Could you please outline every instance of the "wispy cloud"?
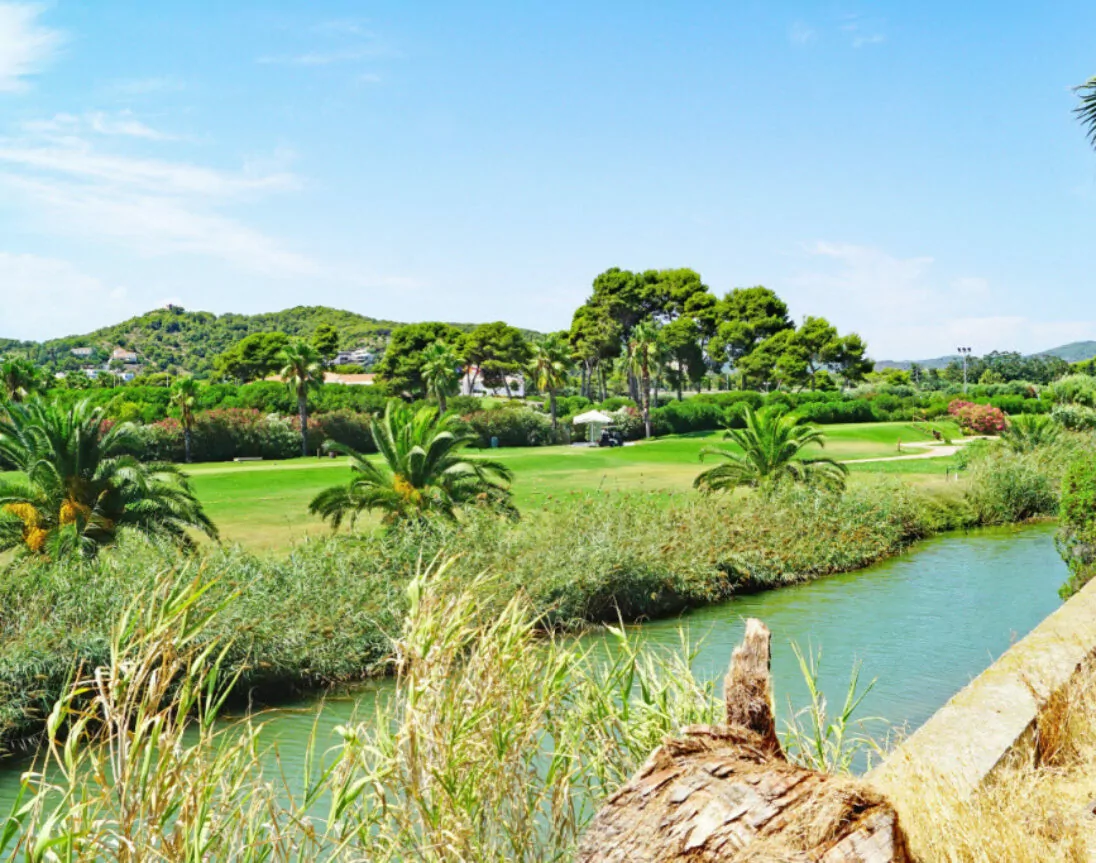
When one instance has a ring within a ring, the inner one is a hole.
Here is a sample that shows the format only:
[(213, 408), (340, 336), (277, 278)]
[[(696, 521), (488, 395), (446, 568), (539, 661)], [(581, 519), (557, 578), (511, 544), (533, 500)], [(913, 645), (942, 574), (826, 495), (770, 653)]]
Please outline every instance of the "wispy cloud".
[[(8, 300), (0, 337), (40, 339), (71, 333), (84, 332), (101, 325), (114, 322), (134, 311), (126, 287), (109, 284), (88, 274), (66, 261), (33, 255), (0, 252), (0, 295)], [(13, 302), (18, 298), (33, 299), (27, 302)]]
[(862, 18), (859, 14), (847, 15), (845, 22), (840, 28), (849, 36), (853, 48), (859, 48), (867, 45), (880, 44), (885, 42), (887, 38), (880, 23)]
[(323, 35), (348, 36), (373, 36), (374, 34), (368, 30), (364, 19), (343, 18), (345, 19), (333, 19), (317, 23), (311, 28), (313, 32)]
[(801, 21), (795, 21), (789, 29), (788, 37), (790, 42), (795, 45), (805, 45), (817, 40), (817, 33), (812, 27)]
[(174, 140), (176, 136), (154, 129), (138, 119), (129, 111), (110, 113), (99, 111), (91, 111), (81, 115), (65, 113), (56, 114), (52, 119), (27, 121), (21, 124), (24, 131), (49, 136), (61, 136), (65, 138), (87, 131), (102, 135), (131, 137), (154, 141)]
[(379, 46), (363, 46), (326, 50), (321, 50), (289, 55), (277, 55), (260, 57), (256, 62), (263, 64), (303, 66), (325, 66), (346, 63), (392, 55), (393, 51)]
[(953, 353), (958, 344), (971, 344), (978, 352), (1012, 349), (1032, 352), (1096, 334), (1096, 322), (1080, 320), (1043, 320), (1025, 315), (985, 314), (985, 309), (998, 308), (990, 281), (978, 275), (942, 276), (934, 259), (928, 256), (898, 257), (883, 250), (856, 244), (818, 241), (805, 246), (803, 268), (786, 283), (796, 308), (829, 316), (841, 327), (858, 331), (868, 340), (871, 355), (878, 359), (917, 359)]
[(310, 34), (304, 49), (262, 55), (255, 61), (261, 64), (306, 67), (320, 67), (344, 64), (351, 64), (371, 59), (398, 57), (400, 53), (378, 34), (366, 28), (363, 21), (356, 19), (337, 19), (318, 23), (307, 29), (306, 34)]
[(29, 77), (39, 72), (54, 55), (65, 39), (60, 31), (44, 26), (39, 19), (44, 7), (37, 4), (0, 2), (0, 91), (12, 92), (25, 89)]
[(234, 204), (300, 187), (300, 180), (285, 168), (286, 154), (248, 161), (240, 170), (228, 171), (186, 162), (101, 152), (86, 136), (75, 135), (62, 142), (48, 135), (0, 141), (0, 180), (8, 198), (21, 201), (29, 214), (48, 230), (112, 240), (141, 255), (196, 254), (221, 259), (241, 268), (273, 276), (316, 275), (324, 269), (310, 259), (284, 248), (281, 243), (224, 212)]

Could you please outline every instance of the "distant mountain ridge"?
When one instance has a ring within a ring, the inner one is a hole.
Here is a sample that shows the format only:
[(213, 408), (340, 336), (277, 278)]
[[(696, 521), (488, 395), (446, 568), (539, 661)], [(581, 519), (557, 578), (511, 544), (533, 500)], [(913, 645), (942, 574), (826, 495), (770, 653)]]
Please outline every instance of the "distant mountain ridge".
[[(85, 334), (34, 342), (0, 339), (0, 354), (17, 351), (39, 364), (61, 369), (78, 367), (83, 363), (70, 352), (75, 348), (93, 348), (100, 357), (120, 347), (135, 351), (145, 371), (184, 371), (199, 374), (212, 369), (213, 359), (244, 337), (253, 333), (278, 331), (309, 339), (320, 325), (329, 324), (339, 333), (341, 348), (366, 347), (378, 354), (382, 353), (391, 331), (403, 323), (373, 318), (353, 312), (324, 306), (299, 306), (276, 312), (249, 315), (230, 313), (221, 315), (169, 305), (122, 322)], [(457, 328), (467, 331), (477, 325), (456, 323)], [(538, 334), (525, 330), (526, 336)]]
[[(1054, 356), (1071, 363), (1087, 360), (1096, 357), (1096, 341), (1078, 341), (1028, 355), (1033, 357)], [(920, 367), (926, 369), (933, 368), (940, 369), (945, 367), (954, 360), (961, 360), (960, 355), (951, 355), (921, 360), (883, 360), (875, 362), (875, 368), (879, 370), (889, 368), (908, 370), (913, 363), (917, 363)]]

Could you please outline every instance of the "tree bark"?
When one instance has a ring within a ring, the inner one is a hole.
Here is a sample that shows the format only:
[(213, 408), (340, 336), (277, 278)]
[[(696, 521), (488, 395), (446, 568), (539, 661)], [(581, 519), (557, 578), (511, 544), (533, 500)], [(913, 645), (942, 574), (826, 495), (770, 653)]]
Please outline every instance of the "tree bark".
[(447, 400), (444, 388), (438, 388), (437, 393), (439, 404), (439, 417), (447, 412)]
[(184, 447), (185, 453), (184, 457), (187, 464), (192, 463), (192, 431), (189, 425), (187, 423), (184, 427)]
[(298, 406), (301, 431), (301, 451), (302, 457), (307, 457), (308, 453), (307, 437), (308, 425), (307, 396), (304, 394), (298, 394)]
[(554, 431), (558, 431), (557, 408), (555, 389), (549, 389), (550, 411), (552, 427)]
[(645, 360), (641, 369), (642, 383), (642, 391), (641, 396), (642, 414), (645, 431), (645, 437), (649, 439), (651, 435), (650, 410), (650, 395), (651, 391), (649, 371)]
[(725, 684), (726, 725), (687, 727), (680, 738), (667, 737), (630, 781), (607, 801), (580, 842), (577, 863), (715, 863), (719, 861), (801, 863), (911, 863), (906, 840), (892, 805), (864, 782), (806, 770), (786, 761), (775, 730), (770, 671), (770, 631), (759, 621), (750, 619), (742, 645), (735, 649)]

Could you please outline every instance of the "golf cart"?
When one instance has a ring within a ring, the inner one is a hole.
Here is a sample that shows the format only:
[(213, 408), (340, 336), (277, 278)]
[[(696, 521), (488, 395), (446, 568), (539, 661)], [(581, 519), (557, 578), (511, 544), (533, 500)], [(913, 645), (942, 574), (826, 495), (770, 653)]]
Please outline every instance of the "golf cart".
[(622, 432), (618, 429), (610, 426), (602, 428), (598, 442), (598, 447), (620, 447), (624, 445), (624, 438)]

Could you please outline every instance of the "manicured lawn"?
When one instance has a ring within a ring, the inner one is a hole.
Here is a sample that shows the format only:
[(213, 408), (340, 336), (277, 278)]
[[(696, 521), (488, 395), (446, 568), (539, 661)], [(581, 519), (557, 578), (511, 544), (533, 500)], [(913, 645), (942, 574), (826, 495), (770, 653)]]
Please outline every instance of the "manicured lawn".
[[(506, 462), (515, 473), (514, 492), (518, 507), (530, 511), (551, 497), (594, 491), (687, 491), (702, 467), (699, 454), (703, 447), (723, 443), (719, 433), (667, 437), (620, 448), (553, 447), (508, 449), (480, 453)], [(194, 487), (225, 539), (257, 548), (287, 547), (301, 538), (328, 529), (306, 513), (308, 504), (316, 492), (350, 478), (343, 460), (296, 459), (287, 461), (203, 464), (188, 467)], [(827, 454), (839, 459), (886, 457), (898, 454), (897, 443), (931, 440), (931, 435), (907, 423), (827, 425)], [(913, 482), (943, 483), (948, 459), (882, 462), (852, 467), (854, 483), (860, 473), (899, 473)], [(959, 437), (957, 427), (943, 427), (946, 434)], [(924, 450), (904, 448), (903, 452), (914, 453)]]

